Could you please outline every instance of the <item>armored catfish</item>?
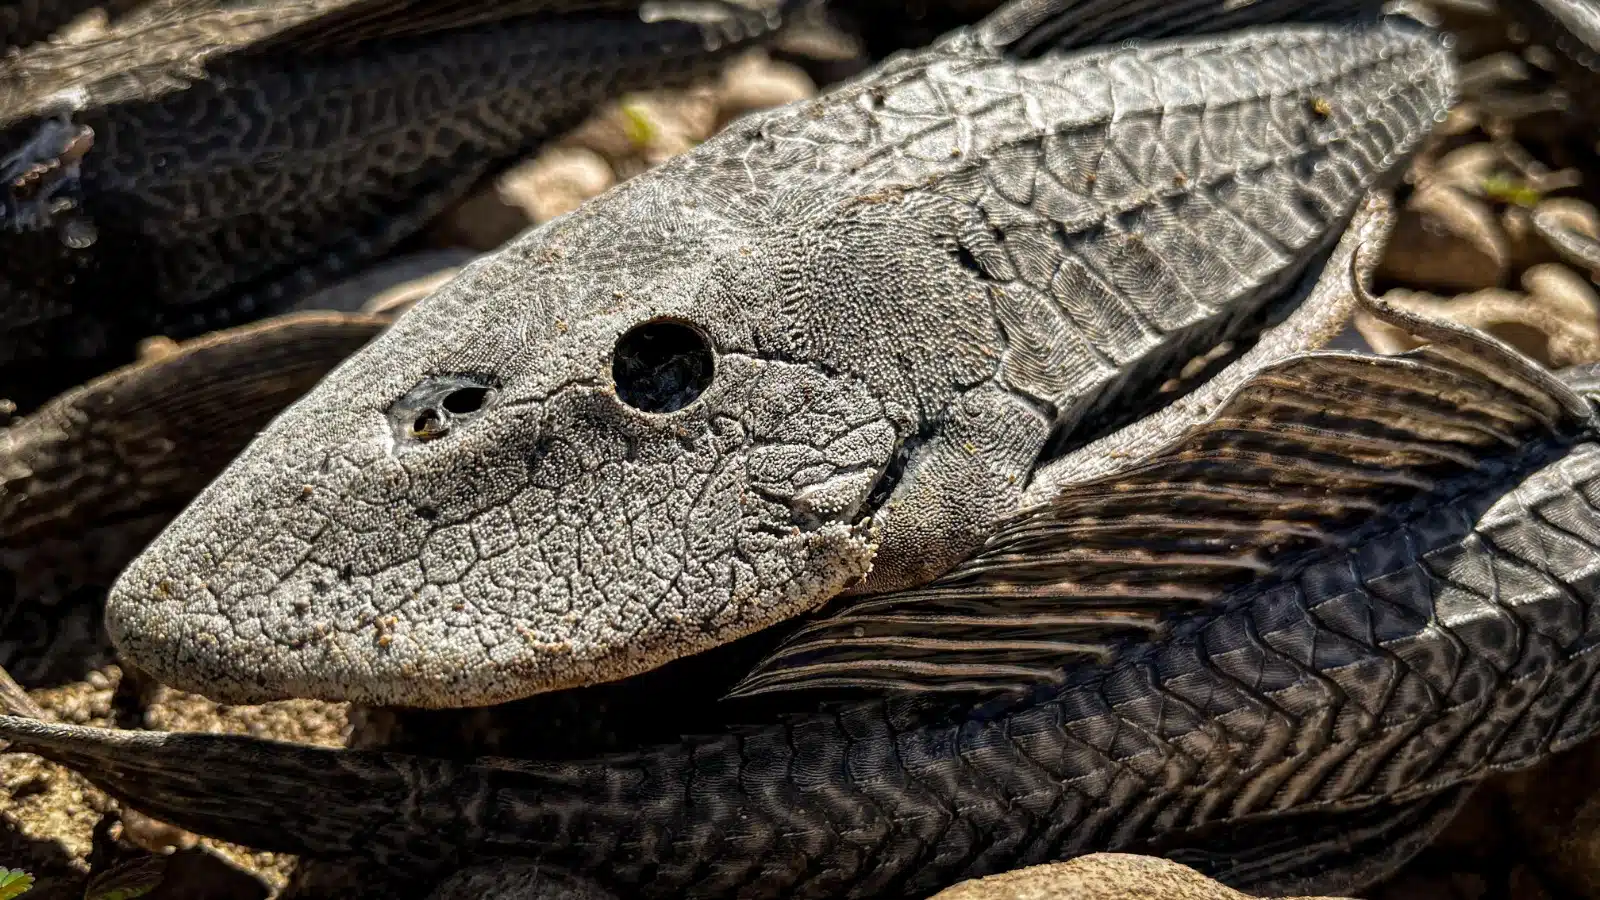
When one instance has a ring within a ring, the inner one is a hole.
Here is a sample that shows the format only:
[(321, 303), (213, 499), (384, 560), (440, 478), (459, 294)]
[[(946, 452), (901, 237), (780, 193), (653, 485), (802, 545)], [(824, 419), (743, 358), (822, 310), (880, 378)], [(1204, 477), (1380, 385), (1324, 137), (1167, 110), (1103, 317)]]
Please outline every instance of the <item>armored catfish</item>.
[[(526, 892), (529, 869), (586, 878), (625, 898), (921, 898), (965, 878), (1108, 849), (1171, 856), (1258, 896), (1355, 895), (1427, 844), (1486, 774), (1528, 766), (1590, 737), (1600, 728), (1595, 605), (1600, 596), (1600, 424), (1594, 367), (1559, 378), (1482, 332), (1413, 316), (1367, 295), (1368, 312), (1429, 342), (1403, 357), (1298, 350), (1347, 317), (1352, 273), (1369, 272), (1387, 224), (1378, 203), (1364, 209), (1306, 302), (1233, 364), (1182, 399), (1039, 470), (1039, 496), (1006, 518), (980, 552), (923, 588), (859, 600), (793, 629), (749, 681), (753, 691), (788, 682), (904, 683), (908, 675), (967, 683), (960, 695), (874, 691), (768, 718), (696, 730), (694, 682), (670, 681), (674, 703), (640, 683), (701, 656), (629, 680), (673, 730), (612, 751), (548, 751), (573, 731), (534, 713), (546, 737), (520, 759), (443, 742), (434, 752), (319, 749), (242, 736), (111, 731), (0, 717), (0, 737), (66, 764), (153, 816), (254, 846), (343, 860), (362, 856), (413, 884), (445, 876), (504, 887), (470, 896), (569, 897), (560, 890)], [(582, 702), (584, 718), (633, 719), (600, 703)], [(570, 693), (597, 700), (594, 688), (529, 697), (515, 713)]]
[(1247, 336), (1315, 274), (1363, 196), (1392, 177), (1450, 103), (1454, 76), (1445, 41), (1408, 20), (1261, 26), (1213, 36), (1058, 50), (1029, 40), (1053, 21), (1006, 8), (979, 25), (902, 56), (817, 99), (744, 119), (693, 152), (626, 184), (469, 267), (286, 412), (122, 575), (110, 598), (107, 624), (122, 653), (167, 682), (242, 703), (292, 695), (422, 707), (481, 705), (631, 675), (818, 608), (837, 595), (875, 595), (923, 584), (964, 559), (1020, 501), (1035, 468), (1163, 398), (1155, 389), (1229, 339)]

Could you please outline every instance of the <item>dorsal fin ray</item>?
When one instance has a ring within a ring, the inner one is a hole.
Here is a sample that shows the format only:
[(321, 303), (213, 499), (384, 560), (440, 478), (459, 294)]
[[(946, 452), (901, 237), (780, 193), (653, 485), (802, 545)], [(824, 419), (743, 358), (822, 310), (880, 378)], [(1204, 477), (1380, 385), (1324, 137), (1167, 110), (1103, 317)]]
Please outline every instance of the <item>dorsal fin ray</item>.
[(993, 49), (1027, 58), (1047, 52), (1083, 48), (1133, 40), (1148, 40), (1180, 35), (1189, 36), (1288, 22), (1335, 22), (1374, 18), (1382, 12), (1383, 0), (1258, 0), (1249, 4), (1218, 0), (1013, 0), (986, 18), (978, 27), (979, 41)]
[[(928, 586), (855, 600), (792, 634), (731, 693), (736, 696), (800, 689), (1002, 690), (1061, 680), (1074, 662), (1104, 660), (1121, 639), (1154, 633), (1173, 615), (1193, 610), (1313, 549), (1342, 546), (1356, 529), (1396, 505), (1423, 501), (1459, 486), (1459, 477), (1511, 458), (1532, 441), (1573, 438), (1593, 424), (1592, 407), (1555, 376), (1500, 341), (1469, 328), (1420, 318), (1368, 294), (1348, 238), (1322, 277), (1348, 279), (1345, 287), (1371, 314), (1434, 342), (1400, 357), (1289, 348), (1276, 359), (1239, 360), (1249, 371), (1217, 376), (1233, 387), (1210, 410), (1139, 458), (1054, 483), (1054, 493), (1012, 513), (979, 552)], [(1098, 452), (1092, 443), (1077, 453)]]
[[(704, 41), (716, 41), (715, 35), (726, 31), (721, 41), (730, 43), (756, 33), (774, 30), (780, 22), (780, 3), (775, 0), (763, 12), (756, 3), (744, 6), (721, 0), (691, 0), (665, 4), (657, 0), (503, 0), (487, 4), (473, 0), (358, 0), (264, 39), (242, 50), (240, 55), (286, 54), (291, 55), (351, 51), (373, 41), (415, 37), (449, 30), (488, 25), (514, 18), (547, 19), (554, 25), (592, 21), (597, 30), (617, 24), (678, 21), (704, 29)], [(790, 7), (800, 5), (792, 0), (785, 0)]]

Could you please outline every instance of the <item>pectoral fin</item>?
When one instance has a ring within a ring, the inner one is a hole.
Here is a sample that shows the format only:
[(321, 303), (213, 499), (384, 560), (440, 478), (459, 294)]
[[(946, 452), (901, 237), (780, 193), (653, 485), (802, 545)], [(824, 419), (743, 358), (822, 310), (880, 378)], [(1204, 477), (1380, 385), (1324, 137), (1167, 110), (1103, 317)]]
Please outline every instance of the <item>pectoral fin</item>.
[[(1491, 336), (1448, 323), (1428, 321), (1371, 297), (1352, 282), (1370, 313), (1433, 342), (1401, 358), (1342, 352), (1297, 353), (1274, 362), (1239, 361), (1255, 367), (1214, 409), (1196, 408), (1187, 428), (1143, 458), (1081, 480), (1059, 479), (1052, 492), (1004, 519), (979, 552), (926, 586), (855, 600), (792, 635), (733, 691), (736, 696), (795, 689), (997, 690), (1060, 681), (1074, 663), (1107, 659), (1119, 640), (1156, 635), (1172, 617), (1214, 601), (1242, 583), (1292, 570), (1297, 554), (1347, 544), (1353, 531), (1384, 512), (1459, 487), (1458, 478), (1513, 463), (1532, 441), (1572, 439), (1592, 425), (1591, 405), (1549, 372)], [(1112, 440), (1077, 451), (1099, 454)], [(1067, 472), (1097, 470), (1065, 461)]]
[[(323, 857), (363, 854), (384, 861), (390, 859), (449, 861), (466, 835), (437, 825), (458, 820), (486, 788), (483, 771), (473, 766), (404, 755), (314, 747), (234, 735), (123, 731), (48, 723), (0, 715), (0, 741), (13, 742), (6, 750), (34, 753), (69, 768), (148, 815), (181, 827), (264, 850)], [(428, 835), (429, 847), (412, 846), (418, 835)]]

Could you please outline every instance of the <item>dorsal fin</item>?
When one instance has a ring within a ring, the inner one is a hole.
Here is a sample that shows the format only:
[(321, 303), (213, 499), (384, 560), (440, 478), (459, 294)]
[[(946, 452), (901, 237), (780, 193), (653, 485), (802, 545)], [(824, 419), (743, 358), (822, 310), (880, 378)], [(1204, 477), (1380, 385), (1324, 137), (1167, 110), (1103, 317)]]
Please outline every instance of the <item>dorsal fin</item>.
[[(1156, 632), (1169, 617), (1204, 604), (1312, 549), (1343, 546), (1354, 529), (1394, 505), (1419, 501), (1450, 487), (1450, 479), (1511, 458), (1531, 440), (1575, 435), (1591, 425), (1591, 406), (1550, 373), (1497, 339), (1450, 323), (1426, 321), (1371, 296), (1352, 278), (1347, 287), (1372, 314), (1433, 342), (1399, 358), (1346, 352), (1295, 352), (1275, 360), (1239, 360), (1253, 369), (1209, 413), (1190, 415), (1188, 427), (1147, 455), (1107, 469), (1067, 466), (1091, 475), (1054, 481), (1054, 492), (1009, 516), (976, 555), (925, 587), (859, 600), (793, 634), (732, 692), (734, 696), (798, 689), (996, 690), (1060, 680), (1072, 662), (1106, 659), (1120, 639)], [(1343, 271), (1338, 253), (1328, 269)], [(1097, 453), (1098, 442), (1077, 453)]]
[(1375, 18), (1382, 12), (1383, 0), (1257, 0), (1243, 4), (1233, 0), (1014, 0), (993, 13), (978, 26), (979, 39), (985, 46), (1017, 56), (1032, 57), (1046, 52), (1077, 49), (1126, 41), (1216, 33), (1269, 24), (1355, 21)]
[(430, 34), (448, 30), (480, 26), (516, 18), (549, 20), (552, 25), (591, 22), (598, 28), (615, 27), (614, 23), (633, 24), (678, 21), (700, 28), (707, 42), (729, 43), (774, 30), (781, 23), (779, 0), (741, 5), (723, 0), (509, 0), (485, 3), (480, 0), (357, 0), (267, 38), (242, 50), (240, 55), (333, 53), (354, 50), (367, 43)]

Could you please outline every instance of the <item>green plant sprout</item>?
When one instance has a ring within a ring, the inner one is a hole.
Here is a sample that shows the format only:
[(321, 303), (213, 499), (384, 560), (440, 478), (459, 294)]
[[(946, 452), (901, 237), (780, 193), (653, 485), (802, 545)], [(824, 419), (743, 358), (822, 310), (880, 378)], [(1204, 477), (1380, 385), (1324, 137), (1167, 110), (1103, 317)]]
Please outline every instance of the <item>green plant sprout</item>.
[(0, 900), (11, 900), (27, 892), (33, 887), (34, 879), (32, 875), (19, 869), (0, 868)]

